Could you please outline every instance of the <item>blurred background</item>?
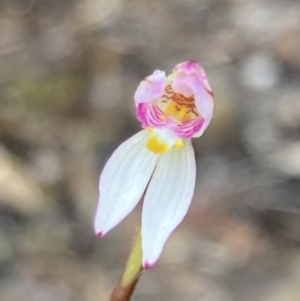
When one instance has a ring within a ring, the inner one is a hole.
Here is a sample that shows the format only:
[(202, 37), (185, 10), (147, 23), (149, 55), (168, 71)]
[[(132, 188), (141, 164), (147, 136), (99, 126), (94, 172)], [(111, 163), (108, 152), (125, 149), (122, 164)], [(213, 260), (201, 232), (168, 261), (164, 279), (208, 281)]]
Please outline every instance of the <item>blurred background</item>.
[(187, 217), (170, 238), (158, 264), (144, 274), (135, 294), (134, 300), (197, 301), (300, 301), (300, 14), (300, 2), (296, 0), (127, 0), (29, 0), (0, 0), (0, 301), (105, 301), (122, 273), (140, 215), (140, 207), (104, 239), (95, 239), (92, 225), (97, 199), (99, 173), (112, 152), (119, 144), (141, 128), (135, 114), (133, 95), (141, 79), (158, 68), (169, 72), (176, 63), (191, 59), (198, 61), (206, 70), (216, 98), (216, 110), (212, 123), (202, 138), (194, 140), (198, 169), (195, 197)]

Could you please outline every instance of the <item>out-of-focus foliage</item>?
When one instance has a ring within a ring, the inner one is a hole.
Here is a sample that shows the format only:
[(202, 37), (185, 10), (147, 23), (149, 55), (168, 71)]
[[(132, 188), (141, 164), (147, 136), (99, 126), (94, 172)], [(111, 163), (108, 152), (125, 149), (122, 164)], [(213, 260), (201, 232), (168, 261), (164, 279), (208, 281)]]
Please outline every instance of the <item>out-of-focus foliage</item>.
[(198, 176), (194, 201), (186, 219), (171, 237), (158, 264), (144, 275), (136, 293), (137, 300), (273, 301), (279, 300), (296, 301), (300, 299), (300, 146), (300, 3), (296, 0), (155, 0), (151, 1), (141, 0), (67, 0), (63, 1), (45, 0), (22, 1), (18, 0), (0, 0), (0, 300), (7, 301), (35, 300), (78, 301), (106, 300), (124, 265), (139, 216), (139, 209), (102, 240), (94, 238), (92, 223), (96, 204), (99, 172), (116, 146), (141, 128), (135, 117), (133, 95), (140, 80), (157, 68), (168, 71), (179, 62), (195, 58), (206, 69), (216, 97), (216, 111), (212, 123), (203, 137), (194, 141), (198, 166)]

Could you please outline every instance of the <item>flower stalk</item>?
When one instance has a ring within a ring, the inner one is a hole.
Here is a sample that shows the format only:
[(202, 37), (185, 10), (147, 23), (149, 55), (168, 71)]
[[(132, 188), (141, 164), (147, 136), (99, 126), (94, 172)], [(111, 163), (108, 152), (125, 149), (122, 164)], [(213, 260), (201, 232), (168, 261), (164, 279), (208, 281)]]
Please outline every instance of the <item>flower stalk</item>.
[(142, 258), (141, 235), (141, 228), (139, 227), (137, 231), (137, 235), (134, 241), (126, 266), (125, 270), (121, 279), (117, 285), (114, 289), (111, 295), (110, 301), (129, 301), (131, 298), (142, 273)]

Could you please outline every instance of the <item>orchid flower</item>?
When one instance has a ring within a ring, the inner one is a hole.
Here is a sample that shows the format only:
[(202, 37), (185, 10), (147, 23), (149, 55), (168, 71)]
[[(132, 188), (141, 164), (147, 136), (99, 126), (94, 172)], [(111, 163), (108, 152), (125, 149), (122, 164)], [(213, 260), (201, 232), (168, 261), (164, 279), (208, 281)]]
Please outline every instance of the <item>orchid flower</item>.
[(134, 208), (144, 195), (141, 223), (142, 249), (142, 262), (144, 269), (153, 266), (158, 259), (169, 236), (182, 220), (186, 214), (193, 196), (196, 176), (196, 166), (194, 152), (191, 142), (191, 138), (200, 137), (208, 126), (212, 118), (214, 107), (213, 94), (206, 75), (200, 65), (193, 61), (188, 61), (176, 65), (170, 75), (166, 76), (165, 71), (157, 70), (143, 80), (139, 85), (135, 93), (136, 115), (141, 124), (143, 129), (119, 146), (107, 162), (100, 177), (99, 189), (100, 195), (94, 222), (95, 231), (98, 237), (102, 237), (124, 219)]

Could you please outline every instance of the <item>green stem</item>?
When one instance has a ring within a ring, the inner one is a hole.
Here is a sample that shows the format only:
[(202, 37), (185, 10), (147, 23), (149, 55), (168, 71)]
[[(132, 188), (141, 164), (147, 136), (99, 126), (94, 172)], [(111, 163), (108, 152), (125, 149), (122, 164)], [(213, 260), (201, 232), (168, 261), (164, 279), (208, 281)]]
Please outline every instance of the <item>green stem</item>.
[(125, 270), (121, 279), (113, 291), (111, 296), (110, 301), (129, 301), (134, 291), (136, 285), (141, 275), (142, 269), (142, 259), (141, 236), (141, 230), (139, 226), (137, 235), (134, 241), (130, 255), (128, 260), (126, 266)]

